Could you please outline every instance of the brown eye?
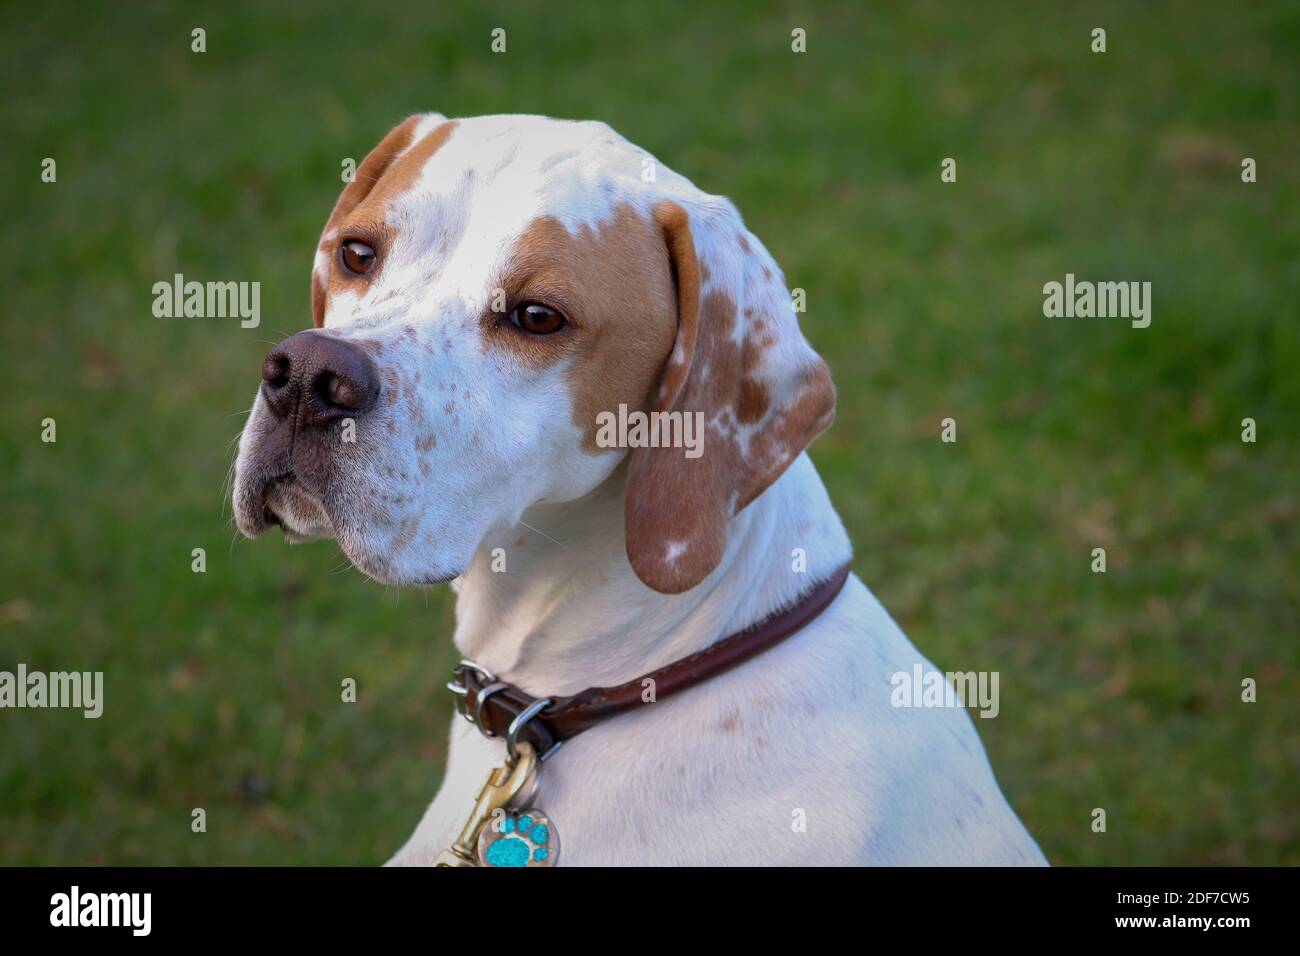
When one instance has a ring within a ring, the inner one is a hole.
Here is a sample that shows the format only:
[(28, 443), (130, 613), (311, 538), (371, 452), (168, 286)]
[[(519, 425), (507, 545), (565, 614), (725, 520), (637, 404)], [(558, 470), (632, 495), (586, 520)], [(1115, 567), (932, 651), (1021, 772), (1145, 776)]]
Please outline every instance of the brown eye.
[(515, 326), (531, 334), (540, 335), (552, 334), (565, 326), (568, 322), (561, 313), (547, 306), (537, 303), (522, 303), (511, 312), (510, 319)]
[(363, 275), (370, 271), (376, 259), (376, 254), (373, 248), (365, 243), (353, 240), (343, 243), (340, 249), (341, 259), (346, 269), (354, 274)]

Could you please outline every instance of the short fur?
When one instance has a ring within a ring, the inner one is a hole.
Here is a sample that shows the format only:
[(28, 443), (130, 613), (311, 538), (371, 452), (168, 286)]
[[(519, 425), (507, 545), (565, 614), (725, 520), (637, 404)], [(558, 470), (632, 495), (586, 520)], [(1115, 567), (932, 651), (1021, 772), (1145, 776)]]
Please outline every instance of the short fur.
[[(848, 537), (804, 448), (833, 418), (834, 394), (827, 368), (800, 333), (780, 269), (728, 200), (705, 194), (602, 124), (508, 115), (454, 120), (429, 113), (406, 120), (363, 162), (324, 229), (313, 272), (315, 325), (364, 349), (381, 371), (382, 393), (348, 444), (326, 430), (283, 442), (260, 394), (241, 441), (234, 494), (237, 522), (249, 536), (265, 531), (268, 507), (293, 540), (333, 536), (356, 566), (383, 583), (451, 582), (457, 593), (458, 650), (535, 695), (566, 695), (592, 685), (620, 683), (705, 647), (792, 602), (852, 556)], [(699, 687), (597, 726), (571, 741), (548, 763), (538, 800), (560, 829), (563, 864), (1042, 864), (1044, 858), (1001, 793), (965, 710), (891, 707), (891, 675), (925, 661), (860, 580), (855, 577), (817, 621), (772, 650)], [(444, 784), (394, 863), (426, 865), (455, 837), (487, 772), (503, 760), (505, 748), (454, 717)], [(703, 455), (689, 460), (679, 448), (602, 448), (593, 440), (595, 414), (618, 407), (704, 414)], [(494, 307), (537, 298), (562, 307), (571, 325), (552, 336), (528, 336)], [(375, 246), (379, 259), (371, 275), (351, 276), (338, 263), (339, 244), (356, 239)]]

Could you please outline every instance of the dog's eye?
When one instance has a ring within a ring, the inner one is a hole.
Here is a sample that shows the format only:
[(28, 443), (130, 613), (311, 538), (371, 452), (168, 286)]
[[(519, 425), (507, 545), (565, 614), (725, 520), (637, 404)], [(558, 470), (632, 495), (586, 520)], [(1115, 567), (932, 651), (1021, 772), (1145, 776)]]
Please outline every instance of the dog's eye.
[(340, 256), (344, 266), (347, 270), (355, 274), (364, 275), (372, 268), (376, 258), (375, 250), (365, 243), (353, 240), (344, 243), (340, 249)]
[(517, 327), (532, 334), (541, 335), (552, 334), (565, 326), (568, 322), (560, 312), (542, 304), (529, 302), (517, 305), (510, 315), (510, 320)]

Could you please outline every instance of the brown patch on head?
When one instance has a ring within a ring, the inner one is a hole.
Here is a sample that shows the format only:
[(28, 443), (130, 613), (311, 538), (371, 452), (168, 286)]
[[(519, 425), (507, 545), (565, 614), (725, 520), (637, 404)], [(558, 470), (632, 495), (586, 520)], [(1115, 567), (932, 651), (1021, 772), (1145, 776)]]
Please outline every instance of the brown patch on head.
[(489, 346), (510, 352), (530, 369), (544, 369), (567, 357), (573, 361), (567, 374), (575, 423), (584, 433), (584, 448), (591, 454), (607, 453), (596, 445), (597, 415), (603, 411), (617, 412), (620, 403), (632, 410), (645, 410), (674, 341), (676, 326), (676, 305), (668, 252), (658, 226), (628, 206), (618, 206), (609, 220), (595, 229), (584, 227), (572, 234), (554, 217), (539, 217), (527, 227), (514, 248), (502, 287), (506, 291), (508, 308), (525, 301), (539, 301), (564, 311), (572, 324), (552, 335), (534, 336), (516, 329), (504, 316), (489, 315), (485, 331)]
[(677, 338), (653, 410), (703, 414), (705, 427), (700, 457), (688, 458), (682, 448), (639, 448), (630, 455), (625, 512), (627, 557), (641, 580), (657, 591), (675, 594), (695, 586), (717, 566), (725, 549), (727, 525), (732, 517), (766, 489), (832, 420), (835, 394), (826, 365), (806, 346), (792, 315), (779, 315), (780, 296), (753, 296), (754, 305), (743, 304), (751, 292), (742, 277), (748, 273), (733, 263), (718, 264), (712, 272), (726, 278), (700, 297), (704, 263), (699, 260), (687, 212), (669, 201), (655, 209), (671, 254), (677, 294)]
[[(385, 213), (393, 199), (409, 189), (426, 163), (449, 138), (456, 125), (454, 121), (443, 122), (412, 145), (416, 127), (424, 117), (413, 115), (394, 128), (366, 157), (357, 169), (354, 179), (344, 188), (326, 224), (318, 249), (326, 255), (325, 274), (313, 271), (312, 292), (313, 322), (318, 327), (323, 326), (329, 295), (347, 289), (364, 288), (373, 282), (382, 270), (386, 251), (391, 249), (394, 237)], [(346, 273), (337, 262), (337, 251), (341, 243), (352, 239), (365, 241), (376, 249), (380, 257), (371, 271), (362, 277)]]

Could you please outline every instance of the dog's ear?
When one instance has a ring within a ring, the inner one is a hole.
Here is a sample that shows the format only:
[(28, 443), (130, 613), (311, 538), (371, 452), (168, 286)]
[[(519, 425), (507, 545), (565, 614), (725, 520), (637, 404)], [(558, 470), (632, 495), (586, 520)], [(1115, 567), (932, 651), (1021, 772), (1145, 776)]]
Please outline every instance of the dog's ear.
[(343, 189), (323, 230), (312, 271), (312, 300), (313, 324), (320, 328), (324, 323), (331, 258), (337, 238), (335, 232), (339, 224), (368, 196), (394, 163), (428, 132), (447, 122), (446, 117), (437, 113), (423, 113), (410, 116), (390, 131), (379, 144), (375, 146), (355, 170), (352, 180)]
[(827, 367), (802, 336), (782, 274), (764, 247), (746, 228), (731, 203), (709, 197), (708, 205), (688, 209), (672, 201), (659, 202), (653, 213), (666, 241), (676, 287), (677, 335), (652, 406), (654, 412), (702, 413), (703, 431), (697, 457), (688, 457), (684, 448), (636, 448), (630, 454), (625, 507), (626, 548), (631, 565), (643, 583), (661, 593), (679, 593), (698, 585), (718, 564), (724, 553), (729, 520), (765, 490), (834, 418), (835, 392)]

